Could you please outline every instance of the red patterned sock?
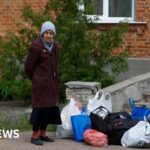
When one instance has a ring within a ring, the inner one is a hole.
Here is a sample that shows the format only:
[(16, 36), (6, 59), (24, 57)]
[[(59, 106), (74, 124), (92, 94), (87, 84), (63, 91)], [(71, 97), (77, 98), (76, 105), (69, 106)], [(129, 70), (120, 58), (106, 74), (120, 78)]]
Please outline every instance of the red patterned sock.
[(33, 131), (32, 134), (32, 138), (37, 139), (38, 137), (38, 131)]
[(46, 136), (46, 130), (41, 130), (40, 129), (39, 136), (44, 137)]

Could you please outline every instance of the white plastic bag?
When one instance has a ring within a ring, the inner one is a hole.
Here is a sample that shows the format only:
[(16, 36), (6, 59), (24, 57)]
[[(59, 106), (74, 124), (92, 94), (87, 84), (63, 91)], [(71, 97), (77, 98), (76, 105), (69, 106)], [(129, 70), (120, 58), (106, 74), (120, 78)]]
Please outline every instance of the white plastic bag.
[(62, 125), (59, 125), (57, 126), (56, 135), (57, 138), (72, 138), (73, 136), (72, 126), (71, 121), (71, 117), (72, 115), (76, 115), (81, 114), (81, 109), (79, 103), (73, 98), (71, 98), (70, 102), (62, 109), (61, 114)]
[(150, 124), (147, 122), (141, 121), (139, 122), (133, 127), (126, 131), (123, 135), (121, 141), (122, 146), (125, 147), (135, 147), (139, 148), (142, 147), (140, 148), (150, 147)]
[(56, 138), (73, 138), (73, 130), (72, 129), (68, 129), (68, 130), (63, 128), (65, 127), (62, 125), (58, 125), (57, 127), (56, 134)]
[(70, 130), (71, 129), (72, 129), (71, 121), (70, 117), (73, 115), (77, 115), (82, 113), (81, 112), (80, 108), (77, 104), (76, 100), (72, 98), (71, 99), (68, 105), (63, 108), (61, 114), (62, 126), (63, 124), (64, 129)]
[(106, 108), (111, 112), (112, 112), (112, 106), (111, 95), (108, 93), (104, 93), (104, 91), (103, 90), (99, 90), (96, 94), (93, 99), (89, 100), (87, 107), (87, 109), (91, 112), (95, 109), (100, 106), (102, 106)]

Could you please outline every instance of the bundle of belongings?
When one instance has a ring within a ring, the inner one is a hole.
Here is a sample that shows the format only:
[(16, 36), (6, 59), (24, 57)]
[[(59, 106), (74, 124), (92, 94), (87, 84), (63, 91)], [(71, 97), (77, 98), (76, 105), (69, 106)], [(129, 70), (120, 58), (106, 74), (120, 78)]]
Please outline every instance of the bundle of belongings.
[(148, 121), (147, 123), (147, 118), (150, 117), (150, 109), (145, 106), (135, 106), (134, 99), (129, 99), (129, 103), (131, 107), (131, 114), (125, 111), (121, 112), (112, 112), (112, 108), (111, 95), (100, 90), (96, 94), (93, 99), (89, 100), (87, 108), (82, 108), (81, 104), (77, 101), (75, 97), (71, 99), (71, 101), (66, 105), (62, 111), (61, 115), (62, 119), (62, 125), (58, 126), (56, 133), (56, 137), (61, 138), (74, 138), (75, 141), (79, 142), (83, 141), (87, 144), (92, 146), (101, 147), (105, 147), (109, 145), (109, 144), (114, 145), (121, 145), (124, 147), (134, 147), (141, 148), (150, 147), (150, 125)]
[[(95, 129), (100, 132), (105, 133), (108, 137), (108, 142), (109, 144), (120, 145), (121, 143), (121, 139), (124, 133), (129, 129), (135, 125), (136, 125), (137, 121), (135, 120), (131, 120), (131, 116), (126, 112), (120, 112), (110, 113), (105, 107), (101, 106), (97, 108), (90, 113), (91, 123), (92, 128)], [(105, 116), (100, 114), (104, 114), (105, 111)]]
[(135, 104), (135, 100), (131, 98), (129, 100), (129, 104), (131, 107), (131, 115), (127, 112), (110, 112), (106, 107), (100, 106), (93, 110), (90, 114), (91, 124), (92, 128), (100, 132), (105, 133), (108, 137), (108, 144), (115, 145), (121, 145), (124, 147), (130, 147), (145, 148), (150, 147), (150, 125), (148, 121), (150, 117), (150, 109), (145, 106), (136, 106)]

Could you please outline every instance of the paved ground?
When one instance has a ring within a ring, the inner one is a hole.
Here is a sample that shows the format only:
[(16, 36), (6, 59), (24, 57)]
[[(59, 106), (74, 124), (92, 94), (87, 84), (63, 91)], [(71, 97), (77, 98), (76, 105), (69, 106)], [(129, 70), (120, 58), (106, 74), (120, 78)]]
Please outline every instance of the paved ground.
[[(99, 150), (100, 148), (96, 147), (89, 146), (84, 143), (85, 142), (75, 142), (74, 140), (66, 139), (55, 139), (55, 142), (53, 143), (44, 143), (44, 145), (42, 146), (37, 146), (30, 143), (30, 140), (31, 132), (21, 132), (20, 135), (19, 139), (1, 139), (0, 142), (0, 150), (42, 150), (40, 149), (45, 150)], [(101, 148), (102, 149), (100, 150), (136, 150), (138, 149), (130, 148), (124, 148), (121, 146), (109, 146), (105, 148)], [(54, 133), (48, 133), (48, 136), (52, 135), (50, 136), (54, 138)], [(138, 150), (140, 150), (139, 148)]]
[[(138, 149), (130, 148), (124, 148), (121, 146), (115, 146), (109, 145), (108, 147), (104, 148), (94, 147), (86, 145), (84, 142), (75, 142), (74, 140), (68, 139), (56, 139), (54, 135), (55, 135), (53, 131), (53, 133), (49, 133), (48, 131), (47, 135), (52, 137), (55, 138), (55, 142), (53, 143), (44, 143), (44, 145), (42, 146), (37, 146), (30, 143), (31, 132), (21, 132), (20, 135), (19, 139), (0, 139), (0, 150), (100, 150), (98, 149), (105, 150), (136, 150)], [(28, 107), (20, 107), (15, 105), (17, 104), (12, 105), (12, 102), (9, 106), (9, 104), (2, 105), (2, 103), (0, 103), (0, 119), (2, 119), (2, 117), (10, 117), (14, 119), (14, 118), (18, 118), (19, 119), (20, 117), (25, 111)], [(0, 131), (0, 135), (1, 137), (1, 133)], [(138, 150), (140, 150), (139, 148)]]

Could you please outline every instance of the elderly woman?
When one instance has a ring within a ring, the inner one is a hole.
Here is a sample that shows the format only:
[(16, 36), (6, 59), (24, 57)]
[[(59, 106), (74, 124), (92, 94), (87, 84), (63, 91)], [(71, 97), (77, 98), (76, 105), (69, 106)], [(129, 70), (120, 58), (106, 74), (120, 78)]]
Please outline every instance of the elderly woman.
[(30, 119), (30, 124), (34, 125), (33, 126), (33, 131), (31, 139), (31, 143), (38, 145), (43, 145), (43, 141), (51, 142), (55, 141), (47, 136), (46, 135), (46, 129), (48, 124), (61, 124), (60, 111), (59, 113), (58, 103), (59, 97), (58, 88), (59, 90), (58, 83), (58, 66), (59, 48), (58, 44), (54, 39), (55, 34), (56, 36), (56, 32), (55, 27), (53, 23), (49, 21), (47, 21), (42, 25), (40, 35), (36, 40), (32, 42), (31, 46), (30, 46), (27, 58), (25, 62), (25, 74), (26, 74), (28, 78), (32, 80), (32, 106), (33, 108)]

